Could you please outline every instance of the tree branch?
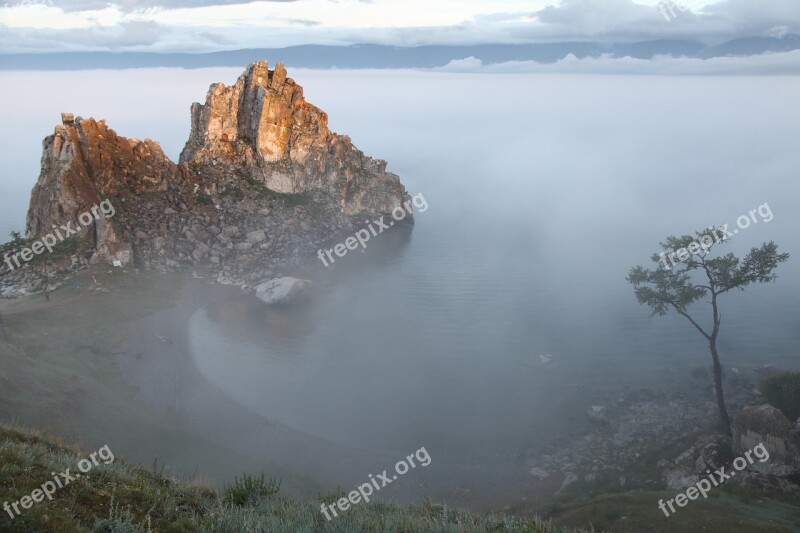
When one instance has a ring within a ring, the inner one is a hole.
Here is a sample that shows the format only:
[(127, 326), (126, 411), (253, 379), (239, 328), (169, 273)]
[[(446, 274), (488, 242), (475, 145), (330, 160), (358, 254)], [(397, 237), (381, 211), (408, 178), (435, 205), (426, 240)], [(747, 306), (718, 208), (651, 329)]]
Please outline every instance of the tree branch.
[(669, 303), (674, 307), (677, 312), (688, 319), (696, 328), (707, 340), (711, 341), (711, 336), (705, 332), (701, 326), (687, 313), (679, 308), (673, 301)]

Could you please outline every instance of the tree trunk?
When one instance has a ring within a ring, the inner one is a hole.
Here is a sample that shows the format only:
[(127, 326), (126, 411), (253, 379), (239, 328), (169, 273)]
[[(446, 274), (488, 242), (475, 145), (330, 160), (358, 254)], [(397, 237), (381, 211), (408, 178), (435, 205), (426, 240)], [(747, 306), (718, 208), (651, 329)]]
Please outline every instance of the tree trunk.
[(716, 397), (721, 421), (723, 428), (728, 436), (732, 436), (731, 425), (728, 413), (725, 405), (723, 388), (722, 387), (722, 369), (716, 347), (716, 340), (715, 338), (710, 341), (710, 348), (713, 361), (715, 389), (716, 389)]

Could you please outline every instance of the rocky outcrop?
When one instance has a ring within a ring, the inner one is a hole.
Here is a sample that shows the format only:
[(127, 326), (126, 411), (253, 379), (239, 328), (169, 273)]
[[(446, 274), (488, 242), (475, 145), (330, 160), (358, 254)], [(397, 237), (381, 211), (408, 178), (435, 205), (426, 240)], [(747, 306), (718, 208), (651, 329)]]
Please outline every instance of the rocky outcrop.
[(335, 200), (347, 215), (370, 213), (389, 213), (406, 194), (397, 175), (386, 172), (386, 161), (373, 160), (354, 147), (349, 138), (329, 131), (327, 113), (305, 101), (302, 88), (289, 77), (283, 65), (279, 63), (273, 71), (269, 70), (267, 61), (251, 64), (234, 85), (215, 84), (210, 87), (204, 104), (192, 104), (192, 129), (179, 161), (202, 166), (221, 164), (245, 172), (272, 190), (281, 193), (301, 193), (309, 191), (322, 191)]
[[(556, 444), (526, 450), (525, 464), (530, 474), (545, 483), (553, 481), (548, 478), (563, 479), (559, 494), (571, 493), (578, 494), (601, 487), (656, 488), (663, 482), (659, 478), (667, 463), (645, 465), (645, 458), (652, 460), (664, 448), (678, 444), (689, 434), (698, 432), (716, 415), (715, 404), (703, 400), (710, 394), (693, 388), (684, 393), (664, 390), (607, 391), (608, 402), (603, 405), (590, 405), (586, 411), (586, 418), (591, 425), (579, 432), (580, 439), (573, 436)], [(682, 479), (675, 479), (674, 483), (682, 483)], [(693, 467), (686, 477), (693, 475)]]
[(132, 258), (131, 244), (121, 235), (117, 221), (101, 216), (87, 227), (77, 223), (78, 217), (100, 204), (102, 200), (130, 193), (157, 193), (188, 185), (189, 176), (181, 173), (176, 165), (167, 158), (159, 144), (148, 139), (142, 141), (120, 137), (102, 121), (76, 119), (65, 113), (62, 117), (63, 123), (55, 127), (55, 133), (43, 141), (42, 170), (32, 193), (26, 227), (26, 235), (31, 238), (52, 232), (63, 224), (72, 222), (86, 241), (92, 262), (118, 260), (128, 264)]
[(800, 473), (800, 430), (785, 417), (781, 411), (770, 405), (748, 406), (737, 414), (732, 423), (733, 439), (733, 449), (736, 454), (743, 454), (762, 443), (769, 454), (770, 458), (769, 462), (754, 465), (754, 469), (760, 472), (785, 477)]
[[(665, 469), (663, 475), (665, 483), (670, 489), (681, 490), (688, 488), (722, 467), (736, 475), (725, 483), (741, 485), (746, 488), (770, 494), (797, 495), (800, 491), (800, 474), (800, 431), (786, 419), (780, 411), (769, 405), (747, 406), (738, 413), (732, 423), (733, 439), (718, 435), (701, 438), (690, 448), (673, 460), (664, 462)], [(743, 461), (736, 467), (738, 461)]]
[(663, 474), (665, 484), (669, 489), (682, 490), (694, 485), (702, 478), (706, 477), (709, 471), (714, 471), (729, 464), (733, 457), (730, 451), (731, 447), (730, 439), (723, 435), (712, 435), (700, 439), (691, 447), (672, 460), (661, 463), (666, 467)]
[[(761, 442), (772, 442), (771, 455), (786, 458), (785, 449), (800, 461), (800, 455), (790, 444), (793, 432), (780, 412), (760, 410), (746, 406), (764, 401), (754, 387), (763, 377), (781, 369), (769, 365), (730, 371), (726, 382), (730, 413), (743, 412), (734, 421), (734, 435), (738, 442), (735, 453), (732, 439), (715, 433), (718, 417), (711, 374), (704, 367), (702, 372), (692, 371), (692, 381), (681, 379), (672, 388), (663, 390), (649, 389), (609, 388), (585, 406), (585, 423), (550, 443), (533, 445), (523, 451), (524, 463), (534, 483), (544, 490), (558, 490), (558, 494), (586, 494), (593, 490), (615, 487), (650, 489), (667, 487), (671, 490), (683, 490), (705, 476), (707, 471), (730, 465), (731, 461)], [(771, 473), (788, 472), (779, 462), (757, 462), (735, 478), (771, 493), (794, 494), (800, 491), (796, 485), (798, 476), (791, 474), (780, 477)], [(761, 474), (769, 467), (771, 474)], [(672, 450), (684, 450), (678, 455)]]
[(113, 218), (101, 217), (80, 230), (86, 247), (73, 263), (116, 261), (145, 268), (173, 269), (185, 265), (211, 267), (218, 281), (252, 286), (259, 280), (273, 278), (282, 267), (316, 261), (316, 251), (341, 233), (353, 231), (365, 218), (388, 214), (410, 199), (397, 176), (386, 171), (386, 163), (366, 157), (348, 138), (329, 131), (326, 113), (305, 101), (302, 88), (289, 78), (282, 64), (270, 71), (265, 61), (251, 64), (233, 86), (212, 84), (205, 104), (192, 105), (192, 132), (177, 164), (169, 159), (156, 141), (123, 138), (101, 120), (83, 119), (65, 112), (53, 135), (44, 140), (41, 173), (32, 193), (26, 228), (27, 238), (40, 237), (108, 198), (116, 209)]

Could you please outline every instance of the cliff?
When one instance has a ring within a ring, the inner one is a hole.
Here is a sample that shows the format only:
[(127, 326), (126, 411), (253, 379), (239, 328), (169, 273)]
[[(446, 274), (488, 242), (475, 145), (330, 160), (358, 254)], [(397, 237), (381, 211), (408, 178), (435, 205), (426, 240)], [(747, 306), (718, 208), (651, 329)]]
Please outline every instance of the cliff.
[[(163, 194), (168, 192), (187, 193), (189, 184), (196, 179), (168, 159), (157, 142), (148, 139), (143, 141), (120, 137), (102, 121), (74, 119), (72, 115), (65, 113), (54, 134), (43, 141), (42, 170), (32, 193), (26, 225), (26, 237), (32, 238), (52, 232), (64, 224), (77, 221), (78, 217), (108, 197), (125, 198), (133, 194)], [(80, 232), (86, 243), (87, 258), (94, 262), (115, 259), (127, 264), (132, 260), (133, 244), (126, 233), (119, 230), (131, 222), (98, 217), (93, 224)]]
[(232, 87), (214, 83), (210, 88), (204, 105), (195, 102), (192, 107), (192, 131), (179, 161), (203, 165), (218, 163), (245, 171), (274, 191), (282, 193), (299, 193), (312, 190), (324, 192), (336, 201), (347, 215), (391, 212), (404, 192), (397, 176), (386, 172), (386, 162), (373, 160), (354, 147), (349, 138), (331, 132), (327, 126), (328, 117), (325, 112), (305, 101), (302, 88), (289, 78), (283, 65), (279, 63), (273, 72), (269, 70), (267, 62), (258, 62), (251, 65)]
[(84, 263), (117, 261), (144, 268), (173, 268), (182, 265), (208, 265), (218, 270), (220, 281), (253, 282), (272, 275), (278, 265), (299, 264), (315, 259), (316, 250), (340, 232), (351, 231), (367, 217), (384, 216), (410, 199), (398, 176), (386, 172), (386, 162), (368, 158), (346, 137), (329, 131), (326, 113), (304, 100), (303, 89), (289, 77), (280, 63), (271, 71), (265, 61), (251, 64), (234, 85), (212, 84), (204, 104), (194, 103), (191, 108), (191, 133), (177, 164), (169, 159), (156, 141), (123, 138), (103, 122), (62, 114), (62, 122), (43, 143), (42, 171), (32, 193), (26, 228), (27, 238), (41, 237), (109, 198), (114, 207), (114, 217), (100, 217), (79, 230), (86, 246), (73, 262)]

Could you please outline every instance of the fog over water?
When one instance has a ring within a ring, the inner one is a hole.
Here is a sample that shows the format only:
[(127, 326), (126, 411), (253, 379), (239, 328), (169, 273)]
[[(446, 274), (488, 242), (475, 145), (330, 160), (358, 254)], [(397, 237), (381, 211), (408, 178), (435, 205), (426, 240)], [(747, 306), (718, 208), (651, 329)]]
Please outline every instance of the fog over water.
[[(249, 296), (225, 298), (196, 312), (188, 327), (193, 362), (206, 381), (248, 412), (337, 448), (399, 458), (425, 445), (435, 464), (470, 464), (459, 479), (480, 482), (485, 469), (501, 463), (512, 469), (520, 449), (555, 439), (574, 426), (601, 390), (621, 383), (646, 387), (684, 380), (693, 368), (710, 365), (704, 340), (680, 317), (653, 318), (637, 304), (625, 277), (631, 265), (644, 264), (667, 235), (691, 233), (713, 224), (736, 225), (736, 218), (767, 203), (774, 218), (741, 230), (726, 247), (740, 255), (764, 241), (774, 240), (793, 257), (778, 269), (779, 281), (724, 296), (720, 351), (726, 365), (761, 362), (797, 368), (800, 267), (797, 125), (800, 121), (800, 77), (663, 77), (549, 74), (486, 74), (392, 71), (291, 71), (309, 101), (328, 112), (332, 130), (349, 135), (366, 154), (387, 160), (412, 195), (423, 194), (427, 204), (409, 238), (393, 234), (327, 269), (317, 265), (313, 300), (291, 311), (266, 311)], [(0, 143), (6, 174), (0, 182), (0, 232), (22, 229), (29, 193), (38, 173), (42, 137), (52, 132), (62, 110), (103, 119), (122, 136), (155, 138), (175, 161), (189, 133), (189, 105), (203, 99), (211, 82), (233, 83), (241, 69), (153, 70), (78, 73), (0, 73), (7, 94), (0, 104), (7, 126), (0, 131)], [(354, 480), (362, 479), (376, 463), (355, 453), (345, 463)], [(322, 484), (346, 484), (335, 466), (320, 462)], [(262, 434), (237, 434), (242, 449), (258, 448)], [(198, 408), (195, 414), (212, 433), (215, 419)], [(443, 493), (453, 488), (445, 475), (433, 482)], [(302, 463), (305, 450), (283, 450)], [(264, 455), (280, 463), (280, 451), (270, 450)], [(544, 366), (538, 356), (548, 354), (554, 362)], [(213, 472), (225, 480), (238, 472)]]

